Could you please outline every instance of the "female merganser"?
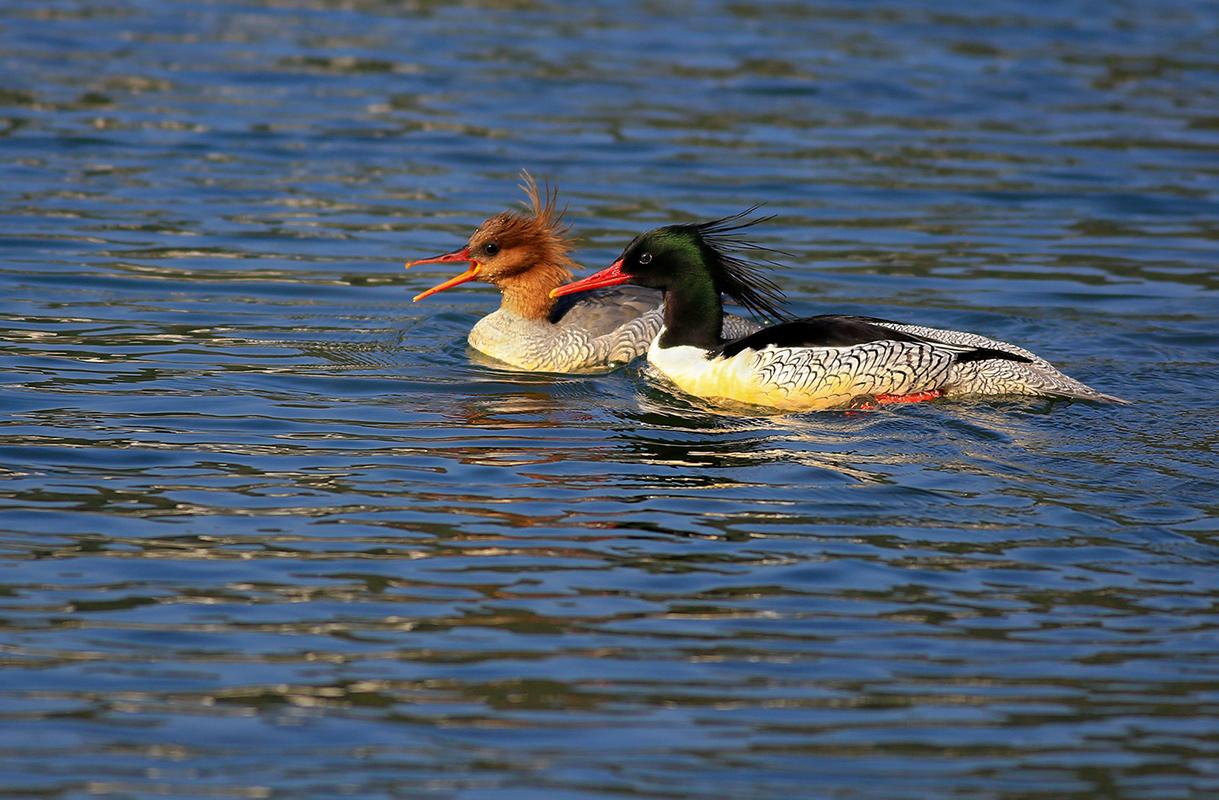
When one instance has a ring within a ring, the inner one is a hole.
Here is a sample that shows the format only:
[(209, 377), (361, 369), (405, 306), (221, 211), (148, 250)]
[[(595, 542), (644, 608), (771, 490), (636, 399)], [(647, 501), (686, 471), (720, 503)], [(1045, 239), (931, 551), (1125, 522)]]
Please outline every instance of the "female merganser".
[(967, 332), (924, 327), (868, 317), (829, 315), (790, 320), (726, 342), (720, 335), (721, 292), (755, 312), (779, 317), (780, 287), (760, 274), (760, 265), (743, 259), (741, 251), (756, 248), (738, 232), (769, 218), (746, 219), (752, 210), (709, 222), (662, 227), (635, 238), (611, 266), (587, 278), (551, 291), (554, 296), (630, 282), (664, 291), (664, 325), (649, 347), (648, 361), (683, 391), (699, 397), (792, 411), (828, 408), (859, 402), (913, 402), (940, 397), (1026, 395), (1120, 402), (1063, 374), (1045, 360), (1020, 347)]
[[(568, 256), (567, 226), (562, 222), (563, 211), (557, 208), (557, 190), (547, 186), (542, 192), (528, 172), (522, 172), (522, 188), (529, 198), (529, 214), (507, 211), (488, 218), (471, 235), (466, 246), (453, 252), (406, 263), (405, 268), (427, 263), (469, 262), (467, 271), (414, 297), (414, 301), (479, 278), (500, 288), (501, 308), (481, 319), (470, 331), (467, 342), (477, 350), (518, 369), (554, 372), (600, 371), (626, 363), (643, 354), (662, 325), (660, 291), (628, 285), (591, 292), (556, 303), (549, 292), (572, 278), (573, 263)], [(759, 324), (730, 315), (724, 319), (725, 334), (734, 338), (759, 329)]]

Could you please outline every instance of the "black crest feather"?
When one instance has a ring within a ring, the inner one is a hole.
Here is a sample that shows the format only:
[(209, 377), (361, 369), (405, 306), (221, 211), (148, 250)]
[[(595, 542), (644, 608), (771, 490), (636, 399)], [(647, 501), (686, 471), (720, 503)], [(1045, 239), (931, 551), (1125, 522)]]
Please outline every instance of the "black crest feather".
[(761, 206), (755, 205), (738, 213), (705, 222), (672, 226), (675, 230), (693, 234), (707, 247), (717, 282), (722, 293), (753, 313), (776, 320), (790, 319), (791, 315), (781, 307), (787, 299), (780, 286), (764, 274), (767, 267), (781, 267), (780, 263), (772, 258), (764, 257), (751, 260), (745, 257), (744, 252), (759, 252), (775, 256), (792, 257), (790, 253), (760, 245), (741, 235), (743, 231), (774, 219), (773, 215), (751, 217)]

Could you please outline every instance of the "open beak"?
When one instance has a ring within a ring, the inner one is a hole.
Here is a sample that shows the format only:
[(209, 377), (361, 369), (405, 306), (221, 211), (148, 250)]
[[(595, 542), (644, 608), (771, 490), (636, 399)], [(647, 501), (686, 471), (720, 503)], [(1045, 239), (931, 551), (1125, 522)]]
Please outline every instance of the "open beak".
[(622, 272), (623, 258), (619, 258), (608, 267), (581, 280), (552, 289), (549, 294), (552, 299), (569, 294), (626, 283), (630, 280), (630, 276)]
[(479, 265), (471, 259), (468, 247), (450, 253), (405, 263), (404, 269), (408, 269), (419, 264), (436, 263), (469, 262), (468, 270), (415, 296), (413, 302), (418, 301), (434, 294), (475, 279), (479, 273)]

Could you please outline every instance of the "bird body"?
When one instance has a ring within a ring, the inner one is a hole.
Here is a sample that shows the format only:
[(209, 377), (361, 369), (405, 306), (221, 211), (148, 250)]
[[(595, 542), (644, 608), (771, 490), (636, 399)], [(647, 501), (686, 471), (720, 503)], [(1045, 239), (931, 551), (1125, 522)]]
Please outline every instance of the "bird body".
[(786, 316), (778, 306), (782, 290), (737, 253), (754, 246), (738, 236), (739, 231), (762, 220), (746, 220), (744, 214), (700, 224), (668, 226), (636, 238), (610, 267), (583, 280), (552, 291), (555, 296), (630, 282), (665, 291), (664, 324), (648, 347), (648, 362), (681, 390), (701, 398), (792, 411), (841, 407), (861, 401), (910, 401), (949, 397), (1019, 395), (1121, 402), (1063, 374), (1044, 359), (1020, 347), (968, 332), (921, 326), (862, 316), (826, 315), (787, 320), (734, 339), (725, 338), (718, 323), (722, 315), (721, 293), (756, 311), (781, 320)]
[[(684, 392), (700, 397), (791, 411), (829, 408), (847, 405), (860, 398), (922, 396), (953, 397), (996, 395), (1040, 395), (1092, 400), (1114, 400), (1065, 375), (1022, 348), (965, 332), (921, 327), (877, 320), (873, 324), (898, 332), (911, 333), (928, 341), (880, 340), (847, 345), (789, 346), (766, 345), (733, 347), (730, 341), (718, 355), (694, 346), (661, 346), (659, 334), (648, 349), (648, 362)], [(989, 355), (987, 350), (1016, 357)]]

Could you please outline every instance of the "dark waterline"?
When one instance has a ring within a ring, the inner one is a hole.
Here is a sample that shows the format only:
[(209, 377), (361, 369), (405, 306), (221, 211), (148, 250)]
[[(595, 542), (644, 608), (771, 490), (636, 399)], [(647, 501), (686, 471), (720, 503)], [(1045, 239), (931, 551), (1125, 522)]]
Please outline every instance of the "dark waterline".
[[(1219, 795), (1219, 644), (1216, 640), (1219, 415), (1214, 401), (1219, 360), (1219, 15), (1211, 3), (752, 3), (412, 2), (67, 0), (0, 7), (0, 360), (0, 795), (17, 797), (838, 798), (1199, 798)], [(409, 303), (445, 272), (402, 272), (402, 261), (456, 248), (480, 219), (517, 201), (520, 168), (559, 182), (587, 269), (606, 266), (630, 237), (649, 226), (731, 213), (761, 200), (777, 218), (758, 235), (794, 256), (778, 275), (798, 313), (849, 312), (972, 330), (1027, 346), (1130, 407), (1049, 402), (941, 403), (868, 412), (745, 417), (709, 412), (672, 393), (637, 364), (604, 377), (525, 375), (500, 370), (466, 350), (465, 331), (497, 301), (481, 284)]]

